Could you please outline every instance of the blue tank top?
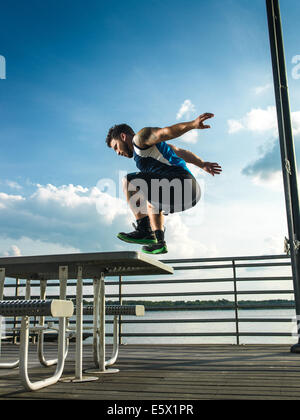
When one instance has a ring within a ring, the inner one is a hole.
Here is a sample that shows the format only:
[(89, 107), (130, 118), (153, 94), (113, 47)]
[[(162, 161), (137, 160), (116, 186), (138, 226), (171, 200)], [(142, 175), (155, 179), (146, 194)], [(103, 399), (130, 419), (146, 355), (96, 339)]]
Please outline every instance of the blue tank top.
[(183, 170), (191, 173), (187, 167), (186, 162), (182, 158), (178, 157), (172, 148), (165, 142), (161, 142), (152, 146), (148, 146), (147, 148), (141, 148), (135, 144), (133, 138), (133, 144), (134, 148), (133, 153), (134, 159), (136, 163), (137, 168), (142, 172), (150, 173), (154, 173), (160, 175), (166, 175), (178, 171), (182, 172)]

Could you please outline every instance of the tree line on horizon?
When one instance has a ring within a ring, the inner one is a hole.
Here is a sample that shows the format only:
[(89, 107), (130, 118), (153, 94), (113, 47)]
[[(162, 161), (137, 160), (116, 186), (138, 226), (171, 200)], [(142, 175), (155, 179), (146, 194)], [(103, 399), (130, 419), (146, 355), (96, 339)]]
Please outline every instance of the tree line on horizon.
[[(141, 300), (123, 300), (122, 305), (144, 305), (148, 310), (171, 309), (203, 309), (235, 309), (235, 302), (225, 299), (220, 299), (218, 300), (197, 300), (191, 301), (179, 300), (173, 301), (165, 300), (161, 301)], [(246, 300), (238, 301), (238, 308), (242, 309), (266, 307), (271, 308), (294, 308), (295, 304), (294, 300), (282, 299), (270, 299), (268, 300)], [(119, 304), (117, 300), (106, 300), (106, 305), (114, 305)], [(91, 305), (91, 301), (84, 300), (84, 305)], [(73, 304), (76, 304), (75, 299)]]

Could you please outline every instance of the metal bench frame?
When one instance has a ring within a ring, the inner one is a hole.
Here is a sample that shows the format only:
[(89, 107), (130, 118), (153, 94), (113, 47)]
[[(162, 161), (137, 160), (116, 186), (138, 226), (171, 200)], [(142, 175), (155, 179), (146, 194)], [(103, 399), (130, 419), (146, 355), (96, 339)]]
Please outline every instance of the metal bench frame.
[[(65, 359), (65, 347), (66, 317), (73, 315), (73, 304), (71, 301), (63, 300), (58, 301), (53, 299), (54, 300), (38, 300), (6, 301), (0, 300), (0, 314), (4, 316), (22, 316), (20, 340), (19, 358), (20, 376), (22, 385), (28, 390), (32, 391), (37, 390), (55, 383), (60, 379), (63, 371)], [(30, 381), (28, 373), (28, 355), (29, 333), (29, 317), (35, 315), (39, 315), (39, 314), (56, 317), (58, 317), (61, 324), (58, 337), (58, 351), (57, 366), (54, 375), (45, 379), (34, 382)], [(58, 304), (59, 306), (58, 310), (53, 312), (52, 304)]]
[[(136, 316), (143, 316), (145, 313), (145, 309), (143, 305), (105, 305), (105, 315), (114, 315), (113, 326), (113, 346), (112, 355), (110, 359), (105, 361), (105, 367), (109, 367), (113, 365), (117, 360), (119, 349), (119, 330), (118, 326), (119, 322), (119, 315)], [(100, 355), (101, 347), (99, 350), (99, 341), (101, 338), (101, 329), (100, 327), (101, 315), (97, 304), (95, 300), (93, 305), (85, 306), (83, 309), (83, 314), (88, 315), (94, 315), (93, 328), (93, 348), (94, 362), (96, 367), (99, 368)], [(94, 291), (96, 288), (96, 281), (94, 281)], [(93, 372), (93, 370), (87, 370), (87, 372)], [(108, 371), (111, 373), (111, 370)]]
[[(12, 302), (8, 301), (2, 301), (3, 296), (5, 273), (5, 269), (0, 269), (0, 297), (3, 307), (11, 306), (10, 316), (22, 316), (21, 326), (19, 358), (16, 362), (8, 363), (1, 363), (0, 368), (14, 368), (19, 366), (20, 370), (20, 375), (21, 381), (25, 389), (32, 391), (37, 390), (55, 383), (60, 379), (63, 371), (66, 354), (66, 318), (73, 314), (73, 302), (65, 300), (66, 296), (66, 291), (67, 277), (65, 271), (65, 267), (60, 267), (59, 274), (62, 284), (60, 290), (60, 299), (63, 308), (72, 306), (72, 314), (69, 310), (69, 315), (62, 315), (62, 311), (55, 315), (59, 318), (58, 341), (58, 356), (56, 360), (46, 362), (48, 366), (57, 363), (57, 366), (54, 375), (48, 378), (34, 382), (30, 381), (28, 373), (28, 355), (29, 333), (29, 318), (36, 310), (34, 314), (42, 317), (46, 314), (52, 316), (50, 304), (54, 300), (39, 300), (41, 301), (30, 300), (30, 281), (26, 281), (26, 293), (25, 300)], [(42, 347), (40, 344), (39, 349), (39, 354), (43, 356)], [(8, 313), (4, 308), (3, 310), (4, 317)]]

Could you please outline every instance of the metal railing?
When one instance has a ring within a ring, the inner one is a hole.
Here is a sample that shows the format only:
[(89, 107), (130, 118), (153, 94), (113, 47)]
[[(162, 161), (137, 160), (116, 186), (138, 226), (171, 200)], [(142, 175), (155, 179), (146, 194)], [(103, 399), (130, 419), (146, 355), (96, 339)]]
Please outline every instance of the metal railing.
[[(240, 338), (248, 336), (275, 337), (291, 337), (291, 331), (242, 331), (241, 324), (250, 323), (290, 323), (295, 321), (295, 317), (241, 317), (239, 312), (243, 309), (294, 309), (294, 294), (292, 282), (290, 257), (286, 255), (259, 256), (226, 257), (160, 260), (174, 267), (174, 275), (166, 276), (159, 276), (153, 279), (146, 277), (139, 279), (119, 276), (118, 280), (106, 280), (107, 300), (116, 301), (120, 304), (133, 301), (145, 304), (146, 314), (151, 312), (151, 317), (131, 320), (120, 316), (119, 328), (120, 344), (123, 338), (138, 337), (146, 339), (152, 337), (234, 337), (236, 344), (240, 344)], [(234, 311), (232, 317), (218, 317), (214, 311), (214, 318), (195, 317), (191, 318), (156, 318), (152, 315), (160, 311), (176, 311), (180, 314), (187, 310), (210, 310), (217, 311), (222, 309)], [(187, 331), (157, 331), (158, 324), (171, 325), (176, 324), (186, 326), (187, 323), (198, 325), (210, 325), (209, 330)], [(20, 296), (20, 288), (24, 287), (23, 283), (17, 279), (15, 283), (6, 284), (4, 289), (13, 288), (15, 292), (14, 297)], [(84, 281), (84, 300), (92, 299), (92, 281)], [(216, 331), (212, 325), (225, 323), (234, 325), (233, 331)], [(51, 292), (51, 288), (58, 287), (58, 281), (49, 281), (47, 286), (48, 296), (57, 297)], [(76, 280), (69, 280), (68, 285), (68, 291), (76, 285)], [(126, 331), (126, 325), (136, 327), (134, 332)], [(92, 319), (84, 318), (84, 325), (92, 324)], [(147, 327), (147, 332), (135, 330), (141, 326)], [(68, 292), (68, 299), (76, 299), (76, 295)], [(142, 290), (146, 288), (155, 288), (155, 292), (147, 292)], [(38, 287), (40, 282), (32, 281), (32, 287)], [(284, 295), (290, 296), (284, 301), (277, 298)], [(243, 288), (249, 284), (254, 284), (255, 288)], [(271, 288), (259, 288), (261, 284), (265, 286), (271, 284)], [(246, 302), (241, 300), (247, 295), (251, 298)], [(287, 272), (280, 275), (275, 272), (279, 270)], [(209, 302), (203, 305), (204, 299), (211, 298)], [(253, 297), (259, 296), (260, 300), (254, 302)], [(268, 297), (267, 301), (260, 298), (264, 295)], [(240, 269), (244, 269), (244, 275), (239, 274)], [(269, 296), (275, 296), (277, 299), (269, 300)], [(12, 324), (16, 325), (16, 320), (10, 320)], [(268, 275), (261, 276), (267, 269)], [(289, 288), (282, 287), (289, 282)], [(38, 293), (31, 298), (39, 298)], [(107, 323), (112, 324), (112, 320), (108, 319)], [(110, 293), (114, 287), (117, 291)], [(254, 271), (256, 275), (249, 275)], [(220, 297), (227, 298), (220, 301)], [(179, 297), (185, 300), (178, 301)], [(71, 324), (76, 322), (71, 319)], [(111, 332), (106, 336), (112, 336)], [(214, 290), (210, 289), (214, 285)]]

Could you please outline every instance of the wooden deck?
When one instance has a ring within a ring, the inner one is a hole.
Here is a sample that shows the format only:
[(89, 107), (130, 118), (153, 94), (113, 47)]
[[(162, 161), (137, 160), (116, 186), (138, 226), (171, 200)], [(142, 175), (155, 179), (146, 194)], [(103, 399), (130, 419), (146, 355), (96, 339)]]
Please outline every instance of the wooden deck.
[[(300, 399), (300, 354), (290, 353), (290, 346), (280, 345), (247, 345), (241, 346), (225, 345), (121, 345), (119, 358), (115, 366), (121, 372), (102, 375), (97, 381), (81, 383), (59, 383), (35, 392), (25, 392), (19, 382), (18, 369), (10, 370), (0, 369), (0, 399), (53, 399), (132, 400), (179, 400), (248, 399)], [(39, 365), (36, 358), (35, 347), (31, 345), (30, 356), (30, 378), (35, 381), (54, 372), (54, 367), (44, 368)], [(18, 346), (3, 343), (1, 361), (12, 361), (17, 357)], [(74, 375), (74, 345), (71, 344), (63, 376)], [(92, 349), (90, 345), (84, 345), (84, 369), (93, 368)], [(53, 358), (56, 354), (56, 346), (54, 342), (46, 345), (46, 357)], [(107, 353), (110, 354), (110, 346)]]

